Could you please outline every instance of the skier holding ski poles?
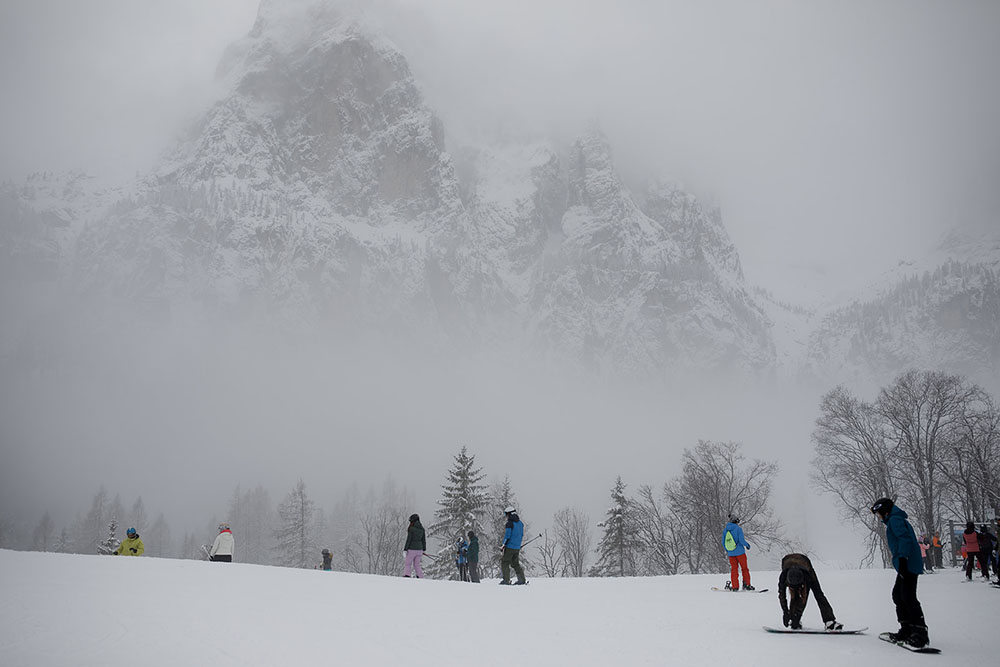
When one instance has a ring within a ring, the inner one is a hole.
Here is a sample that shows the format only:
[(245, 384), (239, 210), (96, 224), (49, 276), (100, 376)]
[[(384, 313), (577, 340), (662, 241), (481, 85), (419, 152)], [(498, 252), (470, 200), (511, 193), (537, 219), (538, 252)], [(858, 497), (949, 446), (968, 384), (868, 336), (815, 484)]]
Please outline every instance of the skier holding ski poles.
[(510, 585), (510, 569), (513, 568), (518, 578), (515, 585), (523, 585), (527, 583), (524, 573), (519, 561), (519, 555), (522, 544), (524, 528), (523, 524), (519, 518), (514, 507), (508, 506), (504, 511), (507, 518), (504, 537), (501, 547), (502, 548), (501, 567), (502, 574), (501, 585)]
[(414, 513), (409, 518), (410, 524), (407, 531), (407, 538), (404, 547), (405, 558), (404, 565), (403, 577), (410, 577), (411, 569), (417, 578), (423, 577), (420, 561), (421, 557), (426, 550), (426, 542), (425, 531), (421, 524), (418, 514)]

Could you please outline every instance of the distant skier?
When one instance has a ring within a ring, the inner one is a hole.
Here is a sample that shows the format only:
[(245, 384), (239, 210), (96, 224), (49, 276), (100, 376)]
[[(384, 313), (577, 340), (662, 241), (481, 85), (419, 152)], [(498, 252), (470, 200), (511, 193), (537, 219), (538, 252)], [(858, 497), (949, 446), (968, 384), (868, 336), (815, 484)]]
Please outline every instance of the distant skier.
[(978, 533), (979, 549), (979, 557), (982, 571), (985, 578), (990, 581), (990, 564), (995, 544), (995, 541), (986, 524), (982, 524)]
[(218, 525), (219, 532), (209, 552), (210, 560), (214, 562), (232, 562), (234, 551), (235, 541), (228, 523), (224, 522)]
[(321, 553), (322, 555), (322, 570), (327, 571), (332, 571), (332, 553), (326, 548), (324, 548)]
[(405, 557), (403, 577), (410, 577), (412, 570), (417, 578), (422, 578), (421, 558), (426, 549), (426, 542), (425, 531), (421, 524), (418, 514), (414, 513), (409, 518), (410, 523), (407, 532), (407, 537), (404, 548)]
[(722, 544), (727, 553), (731, 568), (731, 578), (728, 587), (735, 592), (740, 591), (739, 584), (738, 570), (742, 570), (743, 582), (743, 590), (751, 591), (755, 590), (750, 581), (746, 551), (750, 549), (750, 545), (746, 540), (742, 529), (739, 525), (740, 517), (730, 514), (722, 536)]
[[(813, 593), (820, 610), (825, 629), (836, 632), (844, 627), (836, 621), (834, 612), (821, 587), (814, 569), (809, 558), (802, 553), (790, 553), (782, 559), (778, 585), (778, 598), (782, 609), (784, 626), (794, 629), (801, 629), (801, 617), (808, 601), (809, 591)], [(790, 606), (786, 599), (786, 586), (790, 593)]]
[(479, 566), (479, 541), (475, 532), (471, 529), (468, 533), (469, 543), (467, 554), (470, 579), (472, 583), (480, 583)]
[(458, 571), (458, 575), (459, 581), (468, 581), (468, 544), (463, 537), (459, 537), (455, 543), (456, 557), (456, 564)]
[(141, 556), (144, 552), (144, 545), (134, 527), (129, 527), (126, 532), (126, 538), (113, 553), (114, 555)]
[(892, 594), (900, 627), (897, 633), (886, 633), (889, 641), (908, 644), (913, 647), (920, 648), (927, 646), (929, 642), (928, 633), (921, 605), (917, 597), (918, 576), (923, 573), (920, 550), (914, 530), (907, 520), (907, 514), (895, 505), (891, 499), (883, 498), (876, 501), (871, 507), (872, 513), (880, 515), (886, 527), (886, 538), (897, 574)]
[(503, 541), (501, 547), (502, 551), (501, 564), (502, 579), (499, 583), (503, 585), (510, 585), (510, 569), (513, 568), (518, 578), (515, 585), (522, 585), (527, 583), (524, 573), (519, 561), (519, 552), (522, 544), (524, 527), (514, 507), (508, 506), (504, 511), (507, 519)]
[(968, 521), (963, 536), (966, 555), (966, 565), (965, 572), (967, 580), (971, 581), (976, 560), (978, 559), (983, 577), (989, 579), (989, 571), (987, 561), (987, 554), (982, 552), (980, 536), (977, 532), (973, 521)]

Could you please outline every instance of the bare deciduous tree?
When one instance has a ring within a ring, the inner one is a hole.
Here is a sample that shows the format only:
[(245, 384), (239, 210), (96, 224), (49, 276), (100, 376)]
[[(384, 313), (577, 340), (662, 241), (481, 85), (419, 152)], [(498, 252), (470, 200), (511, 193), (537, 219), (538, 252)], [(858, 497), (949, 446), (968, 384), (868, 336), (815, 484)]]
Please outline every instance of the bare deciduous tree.
[(820, 489), (837, 497), (842, 517), (865, 529), (868, 549), (866, 559), (870, 562), (878, 551), (883, 564), (888, 562), (889, 554), (881, 523), (869, 510), (873, 500), (882, 497), (896, 498), (897, 484), (893, 473), (895, 469), (894, 458), (883, 421), (873, 405), (861, 401), (850, 395), (844, 387), (838, 387), (823, 396), (820, 407), (821, 413), (812, 436), (816, 453), (812, 477)]
[(681, 477), (668, 484), (665, 489), (665, 499), (676, 521), (675, 526), (677, 539), (683, 540), (686, 564), (690, 572), (725, 572), (729, 567), (721, 542), (722, 530), (730, 513), (738, 513), (750, 541), (767, 548), (773, 545), (783, 545), (781, 522), (774, 517), (769, 504), (772, 483), (778, 469), (776, 464), (757, 460), (745, 463), (740, 444), (700, 441), (694, 450), (686, 450), (682, 456), (683, 470)]
[(563, 576), (574, 577), (585, 577), (586, 560), (592, 546), (592, 536), (590, 526), (590, 518), (581, 511), (567, 507), (558, 511), (554, 517), (555, 540), (559, 547), (562, 556)]

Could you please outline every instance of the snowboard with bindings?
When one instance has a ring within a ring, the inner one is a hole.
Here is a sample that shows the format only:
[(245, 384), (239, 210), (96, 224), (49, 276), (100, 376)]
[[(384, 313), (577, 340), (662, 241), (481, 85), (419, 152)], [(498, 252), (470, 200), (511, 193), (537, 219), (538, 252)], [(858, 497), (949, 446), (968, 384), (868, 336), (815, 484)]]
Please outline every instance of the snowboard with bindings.
[(802, 634), (827, 634), (831, 635), (844, 634), (863, 634), (869, 627), (857, 628), (846, 628), (839, 630), (827, 630), (823, 628), (811, 628), (803, 627), (798, 629), (784, 628), (778, 628), (766, 626), (762, 626), (765, 631), (773, 633)]
[(940, 649), (928, 646), (918, 648), (905, 643), (906, 642), (893, 641), (890, 637), (891, 633), (887, 632), (879, 634), (879, 639), (898, 646), (915, 653), (934, 654), (942, 653)]
[[(761, 593), (768, 592), (770, 589), (764, 588), (765, 589), (745, 590), (741, 589), (736, 592), (743, 593)], [(733, 592), (731, 588), (712, 587), (711, 590), (714, 591), (729, 592)]]

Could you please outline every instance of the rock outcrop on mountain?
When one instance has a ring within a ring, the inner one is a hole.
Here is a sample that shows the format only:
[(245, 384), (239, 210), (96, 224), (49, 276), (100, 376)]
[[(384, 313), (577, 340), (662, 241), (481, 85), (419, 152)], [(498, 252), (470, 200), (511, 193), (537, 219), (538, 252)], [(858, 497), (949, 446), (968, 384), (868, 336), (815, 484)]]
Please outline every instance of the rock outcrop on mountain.
[[(264, 1), (252, 33), (230, 48), (219, 67), (222, 94), (152, 172), (115, 190), (99, 191), (82, 175), (32, 177), (25, 185), (0, 187), (0, 272), (9, 286), (45, 282), (63, 285), (74, 297), (50, 301), (55, 309), (76, 302), (72, 317), (90, 318), (83, 330), (101, 331), (109, 304), (163, 327), (215, 322), (320, 332), (320, 337), (406, 341), (435, 351), (492, 355), (608, 376), (671, 378), (720, 373), (812, 375), (825, 382), (892, 374), (908, 366), (933, 364), (956, 370), (999, 369), (997, 264), (958, 253), (917, 275), (896, 275), (882, 292), (824, 315), (776, 304), (749, 288), (720, 213), (666, 177), (633, 189), (620, 176), (609, 140), (593, 125), (568, 147), (544, 141), (513, 141), (477, 146), (448, 146), (444, 125), (426, 105), (402, 53), (327, 3)], [(0, 330), (4, 357), (16, 354), (16, 338), (44, 340), (28, 325)], [(33, 344), (32, 360), (45, 359), (45, 352)], [(59, 326), (74, 331), (76, 323), (62, 318)]]

